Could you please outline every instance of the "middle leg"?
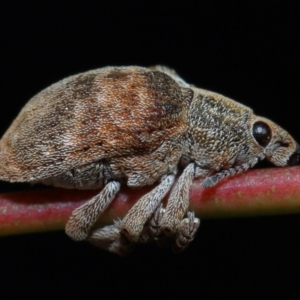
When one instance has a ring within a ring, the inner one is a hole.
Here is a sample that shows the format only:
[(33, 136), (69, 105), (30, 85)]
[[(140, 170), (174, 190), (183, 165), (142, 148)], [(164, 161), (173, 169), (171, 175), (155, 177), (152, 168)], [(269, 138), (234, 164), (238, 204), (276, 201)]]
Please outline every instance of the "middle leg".
[(129, 211), (123, 219), (116, 221), (114, 225), (107, 226), (103, 228), (97, 228), (93, 230), (88, 239), (92, 243), (97, 246), (118, 254), (122, 256), (130, 252), (135, 242), (136, 243), (144, 243), (153, 240), (152, 236), (148, 234), (148, 229), (146, 225), (147, 221), (150, 219), (154, 212), (160, 204), (162, 200), (171, 188), (174, 182), (175, 174), (170, 174), (163, 177), (160, 184), (151, 191), (142, 197)]
[[(192, 241), (197, 230), (200, 224), (200, 220), (196, 218), (193, 212), (187, 212), (189, 205), (189, 190), (195, 177), (205, 176), (207, 171), (199, 168), (193, 163), (190, 163), (184, 170), (177, 183), (172, 191), (166, 207), (161, 215), (161, 218), (158, 222), (160, 229), (160, 234), (163, 233), (167, 237), (173, 238), (175, 241), (173, 248), (174, 252), (179, 252), (185, 249), (188, 244)], [(187, 213), (187, 217), (185, 219), (184, 217)]]

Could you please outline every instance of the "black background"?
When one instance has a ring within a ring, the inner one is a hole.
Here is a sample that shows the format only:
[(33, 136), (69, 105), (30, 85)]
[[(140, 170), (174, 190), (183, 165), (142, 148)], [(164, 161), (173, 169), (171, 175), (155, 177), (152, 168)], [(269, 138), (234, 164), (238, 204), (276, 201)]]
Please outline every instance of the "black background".
[[(0, 38), (1, 110), (0, 129), (2, 134), (29, 98), (47, 86), (69, 75), (108, 65), (143, 65), (163, 64), (174, 68), (188, 82), (226, 95), (253, 108), (256, 113), (274, 120), (300, 140), (299, 119), (299, 71), (300, 67), (299, 12), (295, 1), (231, 1), (166, 2), (92, 1), (43, 1), (34, 5), (27, 1), (10, 1), (9, 7), (0, 4)], [(73, 243), (61, 232), (4, 237), (0, 239), (0, 299), (58, 299), (69, 298), (112, 299), (119, 298), (146, 299), (164, 297), (177, 299), (195, 297), (202, 299), (293, 299), (299, 298), (300, 236), (300, 216), (282, 216), (216, 220), (204, 220), (195, 241), (183, 254), (176, 255), (152, 245), (138, 247), (129, 257), (121, 258), (83, 243)], [(27, 188), (27, 186), (1, 183), (1, 192)]]

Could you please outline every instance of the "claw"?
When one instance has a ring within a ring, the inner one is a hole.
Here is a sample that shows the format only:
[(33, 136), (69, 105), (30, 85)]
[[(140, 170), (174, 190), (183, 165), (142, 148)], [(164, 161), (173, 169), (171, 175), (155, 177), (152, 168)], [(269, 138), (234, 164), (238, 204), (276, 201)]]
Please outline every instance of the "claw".
[(173, 245), (173, 251), (176, 253), (183, 251), (194, 238), (198, 228), (200, 224), (200, 219), (196, 218), (194, 212), (188, 212), (187, 214), (187, 218), (186, 218), (181, 221), (179, 229), (176, 238), (175, 242)]
[(150, 232), (151, 232), (155, 239), (157, 239), (161, 238), (163, 234), (162, 235), (161, 229), (160, 222), (163, 217), (165, 210), (165, 209), (161, 203), (155, 211), (150, 222)]

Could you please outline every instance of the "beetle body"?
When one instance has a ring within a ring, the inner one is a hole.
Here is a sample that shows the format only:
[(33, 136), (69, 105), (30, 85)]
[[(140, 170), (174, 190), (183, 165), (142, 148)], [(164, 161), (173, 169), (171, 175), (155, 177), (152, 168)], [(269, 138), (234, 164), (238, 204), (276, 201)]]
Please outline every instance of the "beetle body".
[[(255, 116), (251, 109), (221, 95), (191, 86), (182, 80), (174, 71), (161, 66), (151, 68), (133, 67), (107, 67), (69, 77), (49, 87), (38, 94), (27, 103), (0, 141), (0, 179), (12, 182), (42, 183), (66, 188), (89, 189), (104, 187), (99, 194), (74, 211), (66, 227), (67, 234), (75, 240), (88, 240), (99, 246), (123, 255), (131, 249), (131, 244), (165, 237), (175, 239), (173, 250), (182, 251), (193, 238), (199, 225), (199, 220), (188, 209), (188, 191), (194, 177), (203, 177), (203, 187), (211, 187), (223, 178), (249, 169), (262, 159), (267, 159), (277, 166), (295, 165), (299, 162), (299, 147), (290, 135), (276, 124), (264, 118)], [(152, 191), (140, 199), (131, 209), (122, 221), (118, 221), (113, 225), (102, 228), (93, 227), (99, 216), (114, 198), (123, 182), (132, 188), (156, 183), (160, 182)], [(173, 186), (179, 163), (185, 168), (175, 186)], [(162, 198), (172, 189), (166, 208), (162, 206)]]

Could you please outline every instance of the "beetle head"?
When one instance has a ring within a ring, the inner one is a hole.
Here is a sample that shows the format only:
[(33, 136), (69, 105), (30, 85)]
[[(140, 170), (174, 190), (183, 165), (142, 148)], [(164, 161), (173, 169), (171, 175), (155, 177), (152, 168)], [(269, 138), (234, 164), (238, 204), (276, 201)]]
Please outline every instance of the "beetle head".
[(254, 140), (257, 144), (263, 148), (263, 153), (268, 161), (269, 160), (272, 163), (277, 166), (285, 166), (300, 165), (300, 149), (299, 145), (295, 141), (286, 131), (276, 124), (269, 120), (261, 117), (253, 116), (251, 124), (252, 132), (252, 136)]

